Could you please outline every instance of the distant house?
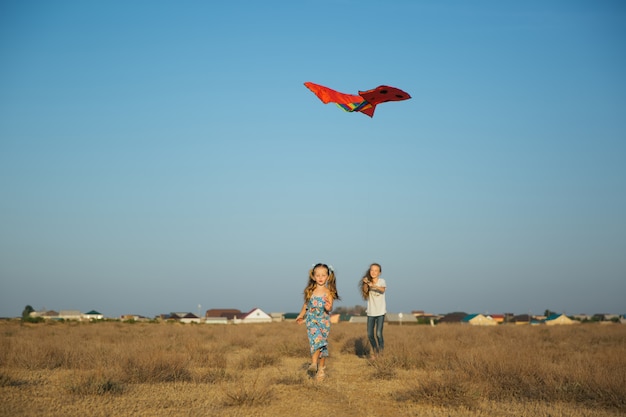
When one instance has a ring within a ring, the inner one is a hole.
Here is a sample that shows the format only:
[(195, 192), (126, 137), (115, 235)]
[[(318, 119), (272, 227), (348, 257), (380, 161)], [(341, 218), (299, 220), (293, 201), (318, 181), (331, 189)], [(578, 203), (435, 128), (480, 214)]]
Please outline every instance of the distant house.
[(571, 319), (564, 314), (553, 314), (551, 315), (545, 319), (544, 323), (547, 325), (568, 325), (576, 324), (580, 323), (576, 321)]
[(182, 323), (188, 324), (193, 323), (200, 323), (201, 321), (200, 317), (192, 313), (187, 313), (180, 317), (179, 321)]
[(490, 316), (496, 323), (500, 324), (505, 322), (505, 315), (503, 314), (491, 314)]
[(42, 310), (40, 311), (34, 311), (29, 314), (30, 317), (35, 318), (40, 317), (44, 319), (58, 319), (58, 317), (59, 313), (53, 310)]
[(204, 319), (204, 323), (207, 324), (228, 324), (228, 320), (227, 317), (205, 317)]
[(442, 315), (435, 314), (431, 313), (427, 313), (422, 310), (415, 310), (410, 313), (417, 318), (418, 323), (429, 323), (434, 326), (435, 321), (437, 321), (443, 317)]
[(411, 313), (387, 313), (385, 317), (385, 321), (392, 323), (399, 323), (397, 324), (405, 323), (409, 323), (413, 324), (417, 323), (417, 317)]
[(517, 325), (539, 325), (543, 323), (543, 321), (538, 319), (537, 318), (537, 317), (526, 314), (521, 314), (523, 315), (517, 315), (512, 318), (512, 322)]
[(366, 324), (367, 322), (367, 316), (351, 316), (349, 320), (349, 323), (351, 323)]
[(201, 321), (200, 317), (190, 312), (173, 312), (168, 315), (160, 317), (165, 320), (173, 320), (177, 322), (189, 324), (187, 323), (200, 323)]
[(442, 315), (431, 313), (425, 312), (422, 310), (415, 310), (410, 313), (419, 320), (421, 318), (432, 319), (430, 318), (437, 319), (444, 316), (440, 316)]
[(77, 320), (77, 321), (81, 320), (81, 319), (83, 315), (79, 310), (60, 310), (58, 317), (59, 319), (68, 320)]
[(274, 322), (282, 322), (284, 319), (285, 313), (279, 312), (274, 312), (270, 313), (270, 316)]
[(43, 311), (32, 311), (29, 313), (29, 317), (32, 318), (42, 317), (45, 312), (45, 310), (41, 310)]
[(452, 312), (454, 313), (449, 313), (445, 315), (439, 319), (439, 323), (460, 323), (468, 314), (464, 312)]
[(484, 325), (496, 325), (498, 324), (494, 319), (489, 316), (486, 316), (482, 314), (471, 314), (464, 317), (461, 321), (461, 323), (465, 324), (486, 326)]
[(101, 320), (104, 318), (103, 314), (100, 313), (94, 310), (91, 310), (90, 312), (84, 313), (82, 318), (88, 320)]
[(150, 320), (146, 317), (141, 315), (128, 314), (124, 314), (126, 315), (121, 315), (120, 318), (123, 321), (127, 321), (146, 322)]
[(531, 316), (527, 314), (520, 314), (522, 315), (517, 315), (513, 317), (512, 322), (516, 324), (517, 325), (530, 324), (531, 320)]
[(600, 314), (594, 314), (593, 318), (594, 320), (604, 324), (616, 322), (620, 322), (620, 315), (616, 314), (611, 314), (604, 313)]
[(40, 315), (45, 319), (59, 320), (59, 312), (57, 312), (53, 310), (49, 310)]
[(234, 319), (234, 323), (242, 323), (246, 324), (255, 323), (271, 323), (273, 319), (269, 315), (258, 308), (253, 308), (250, 312), (242, 314), (238, 319)]
[(228, 320), (232, 320), (239, 316), (243, 314), (240, 310), (236, 309), (211, 309), (206, 311), (205, 318), (215, 318), (222, 317)]
[(166, 320), (170, 320), (179, 321), (181, 317), (188, 313), (177, 313), (173, 312), (168, 314), (162, 315), (162, 318)]

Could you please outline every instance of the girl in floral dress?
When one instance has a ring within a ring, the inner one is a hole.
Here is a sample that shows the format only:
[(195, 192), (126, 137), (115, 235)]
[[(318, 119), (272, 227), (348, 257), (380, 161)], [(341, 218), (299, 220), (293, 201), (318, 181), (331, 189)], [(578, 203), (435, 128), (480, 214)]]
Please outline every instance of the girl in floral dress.
[(340, 299), (337, 292), (335, 274), (331, 267), (325, 264), (317, 263), (309, 272), (309, 277), (307, 285), (304, 291), (304, 303), (302, 308), (296, 319), (298, 324), (306, 322), (307, 333), (310, 346), (311, 357), (312, 357), (308, 372), (310, 376), (316, 376), (316, 379), (321, 380), (325, 379), (325, 360), (328, 355), (328, 337), (330, 330), (330, 313), (332, 310), (334, 300)]

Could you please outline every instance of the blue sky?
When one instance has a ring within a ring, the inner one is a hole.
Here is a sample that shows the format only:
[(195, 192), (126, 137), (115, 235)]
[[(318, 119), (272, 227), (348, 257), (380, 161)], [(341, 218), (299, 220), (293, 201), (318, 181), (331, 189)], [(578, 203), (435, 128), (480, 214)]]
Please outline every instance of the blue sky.
[[(362, 304), (355, 284), (372, 261), (382, 263), (390, 311), (541, 313), (546, 309), (569, 313), (626, 312), (626, 7), (622, 1), (347, 1), (105, 1), (0, 1), (0, 316), (17, 316), (25, 308), (97, 310), (108, 316), (227, 308), (299, 311), (309, 266), (320, 261), (334, 265), (343, 306)], [(411, 93), (412, 100), (379, 105), (373, 119), (324, 104), (302, 85), (307, 80), (350, 94), (386, 83)]]

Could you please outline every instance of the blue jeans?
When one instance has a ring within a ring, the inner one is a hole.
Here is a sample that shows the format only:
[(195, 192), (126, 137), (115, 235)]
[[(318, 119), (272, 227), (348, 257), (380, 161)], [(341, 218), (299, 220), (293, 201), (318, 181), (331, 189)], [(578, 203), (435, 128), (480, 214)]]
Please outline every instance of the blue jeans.
[(372, 347), (374, 353), (380, 353), (384, 348), (383, 329), (385, 316), (384, 315), (380, 316), (367, 316), (367, 330), (368, 338)]

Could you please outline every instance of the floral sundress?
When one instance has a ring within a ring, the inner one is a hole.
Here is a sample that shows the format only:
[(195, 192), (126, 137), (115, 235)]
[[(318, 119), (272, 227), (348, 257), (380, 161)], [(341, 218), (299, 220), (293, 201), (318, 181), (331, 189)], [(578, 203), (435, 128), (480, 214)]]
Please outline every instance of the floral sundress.
[(307, 334), (310, 346), (311, 356), (315, 351), (320, 350), (320, 357), (328, 357), (327, 341), (330, 329), (330, 315), (324, 308), (324, 298), (321, 296), (312, 296), (307, 303), (307, 312), (305, 321), (307, 330)]

